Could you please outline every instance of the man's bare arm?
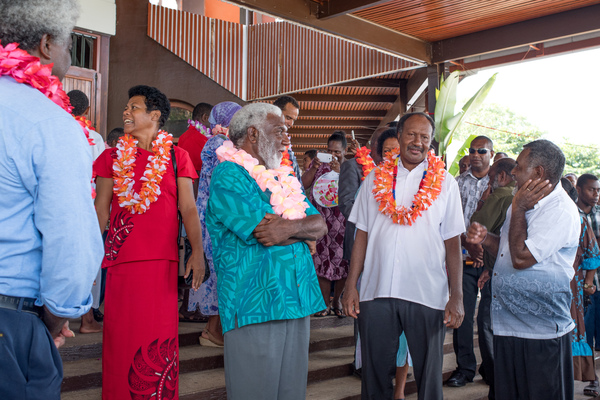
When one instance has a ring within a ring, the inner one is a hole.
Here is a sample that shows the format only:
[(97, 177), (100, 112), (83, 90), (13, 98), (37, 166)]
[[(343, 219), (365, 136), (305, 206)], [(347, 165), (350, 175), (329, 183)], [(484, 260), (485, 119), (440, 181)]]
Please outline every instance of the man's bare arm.
[(281, 245), (285, 245), (304, 240), (314, 241), (324, 236), (327, 232), (327, 227), (322, 215), (313, 215), (297, 220), (290, 220), (284, 219), (277, 215), (267, 213), (262, 221), (256, 227), (253, 232), (256, 239), (265, 246)]
[(462, 287), (462, 274), (463, 276), (462, 265), (461, 248), (460, 235), (444, 241), (446, 252), (446, 264), (450, 289), (450, 298), (445, 309), (444, 322), (448, 328), (458, 328), (462, 323), (464, 316), (463, 294)]
[(364, 264), (368, 240), (368, 233), (359, 229), (357, 229), (351, 256), (349, 273), (345, 284), (344, 295), (342, 301), (343, 309), (346, 315), (350, 316), (356, 319), (360, 313), (359, 304), (359, 296), (357, 288), (358, 279), (364, 269)]

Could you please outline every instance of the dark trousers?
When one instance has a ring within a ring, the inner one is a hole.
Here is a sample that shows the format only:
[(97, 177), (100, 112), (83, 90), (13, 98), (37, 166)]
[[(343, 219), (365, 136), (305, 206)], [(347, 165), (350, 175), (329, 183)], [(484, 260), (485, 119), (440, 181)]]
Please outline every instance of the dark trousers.
[(59, 399), (63, 374), (62, 362), (60, 356), (51, 336), (43, 322), (35, 315), (24, 312), (0, 308), (0, 399), (54, 400)]
[(443, 400), (442, 384), (443, 345), (445, 332), (443, 321), (444, 311), (434, 309), (415, 303), (393, 298), (380, 298), (360, 303), (359, 325), (362, 355), (362, 400), (393, 399), (393, 387), (392, 382), (396, 369), (396, 358), (400, 335), (405, 332), (413, 363), (413, 370), (418, 389), (418, 400)]
[(494, 336), (495, 374), (496, 400), (572, 400), (574, 396), (574, 385), (571, 336), (571, 332), (559, 338), (539, 340), (502, 336)]
[(586, 332), (586, 338), (589, 345), (592, 349), (600, 349), (600, 290), (589, 297), (591, 302), (587, 308), (585, 312), (584, 321)]
[(477, 320), (479, 349), (482, 359), (480, 371), (485, 381), (489, 386), (488, 400), (495, 400), (494, 365), (493, 340), (493, 333), (491, 323), (491, 302), (492, 298), (491, 287), (492, 278), (484, 286), (481, 292), (481, 297), (479, 305)]
[[(465, 375), (469, 380), (473, 379), (476, 373), (477, 363), (473, 345), (474, 331), (474, 318), (478, 292), (477, 282), (484, 268), (475, 268), (465, 265), (463, 269), (463, 298), (465, 315), (463, 322), (459, 328), (454, 330), (453, 335), (453, 345), (457, 361), (457, 370)], [(493, 380), (493, 342), (491, 326), (490, 308), (491, 302), (491, 285), (489, 281), (482, 291), (482, 296), (479, 307), (478, 318), (478, 329), (480, 349), (482, 359), (483, 373), (487, 381)]]

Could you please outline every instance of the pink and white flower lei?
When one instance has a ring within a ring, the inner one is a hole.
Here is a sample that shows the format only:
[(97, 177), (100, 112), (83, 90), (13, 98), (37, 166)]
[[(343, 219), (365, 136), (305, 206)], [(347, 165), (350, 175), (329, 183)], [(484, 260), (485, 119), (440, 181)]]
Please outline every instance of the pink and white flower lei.
[(230, 161), (242, 166), (258, 184), (262, 191), (271, 190), (270, 203), (275, 213), (285, 219), (292, 220), (304, 218), (306, 215), (305, 210), (308, 206), (305, 201), (306, 198), (301, 189), (301, 185), (297, 178), (292, 175), (292, 168), (285, 166), (274, 169), (267, 170), (264, 165), (259, 165), (258, 160), (243, 150), (235, 148), (231, 141), (226, 141), (215, 151), (220, 162)]
[(228, 128), (226, 127), (222, 127), (222, 126), (218, 124), (211, 130), (211, 134), (214, 136), (221, 134), (227, 137), (228, 137)]
[(143, 214), (149, 209), (151, 204), (157, 200), (161, 193), (160, 186), (170, 160), (170, 151), (172, 144), (172, 135), (161, 129), (152, 144), (153, 155), (148, 157), (148, 162), (145, 168), (144, 174), (140, 179), (143, 183), (139, 193), (134, 192), (133, 187), (135, 183), (133, 168), (135, 164), (138, 141), (130, 135), (126, 135), (120, 138), (117, 144), (117, 157), (113, 163), (113, 191), (118, 197), (119, 206), (128, 209), (131, 214)]
[(208, 128), (198, 121), (189, 119), (188, 122), (188, 126), (192, 126), (203, 135), (207, 138), (211, 138), (212, 137), (211, 130), (212, 129)]

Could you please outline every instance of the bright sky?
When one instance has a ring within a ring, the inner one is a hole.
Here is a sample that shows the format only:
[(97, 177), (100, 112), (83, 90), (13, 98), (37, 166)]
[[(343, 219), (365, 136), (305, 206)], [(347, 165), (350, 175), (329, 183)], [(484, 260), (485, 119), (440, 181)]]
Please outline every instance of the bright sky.
[(487, 98), (485, 103), (495, 103), (507, 106), (515, 112), (524, 116), (533, 124), (548, 133), (547, 139), (561, 143), (563, 137), (567, 137), (570, 144), (592, 144), (600, 147), (600, 127), (594, 118), (600, 114), (600, 100), (598, 96), (598, 75), (595, 68), (600, 64), (600, 49), (592, 49), (503, 66), (489, 68), (464, 79), (458, 86), (458, 100), (463, 103), (479, 89), (494, 73), (499, 72), (496, 81)]

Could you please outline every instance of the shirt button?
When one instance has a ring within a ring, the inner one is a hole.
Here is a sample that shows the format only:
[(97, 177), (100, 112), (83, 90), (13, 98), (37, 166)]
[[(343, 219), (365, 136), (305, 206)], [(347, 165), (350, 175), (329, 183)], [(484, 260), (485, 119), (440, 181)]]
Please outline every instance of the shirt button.
[(503, 257), (503, 254), (499, 255), (502, 257)]
[(496, 295), (493, 295), (493, 298), (496, 298)]
[(300, 287), (299, 283), (297, 286)]
[(493, 276), (497, 276), (497, 273), (494, 273)]

